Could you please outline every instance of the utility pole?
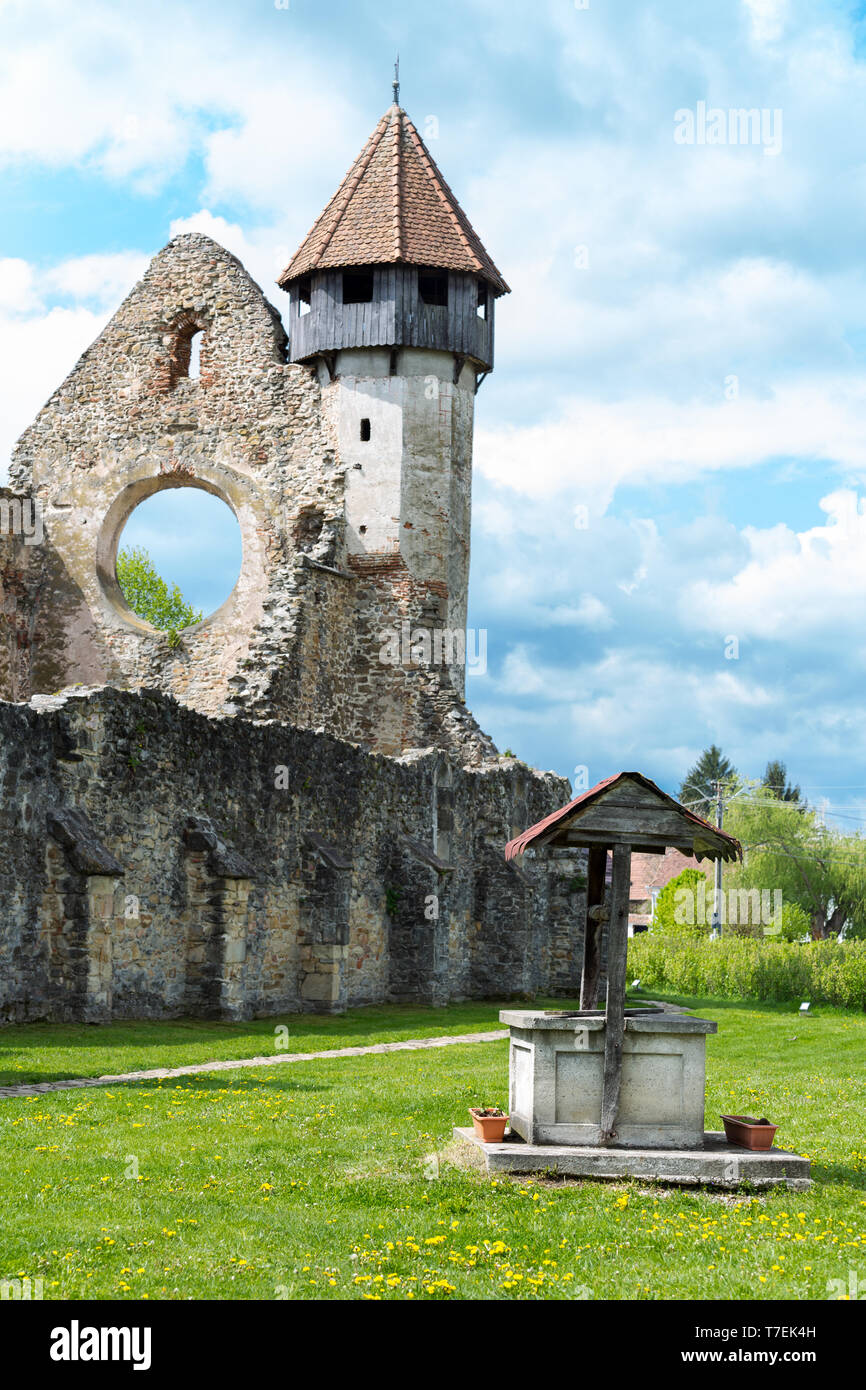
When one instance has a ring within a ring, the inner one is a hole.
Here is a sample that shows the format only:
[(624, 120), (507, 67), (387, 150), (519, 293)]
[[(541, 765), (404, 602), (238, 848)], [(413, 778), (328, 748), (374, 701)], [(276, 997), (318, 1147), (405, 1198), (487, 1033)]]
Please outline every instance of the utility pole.
[[(721, 935), (721, 905), (722, 883), (722, 858), (717, 858), (715, 862), (715, 881), (711, 935), (711, 939), (718, 939)], [(721, 781), (717, 780), (713, 784), (717, 799), (717, 828), (722, 829), (724, 805)]]

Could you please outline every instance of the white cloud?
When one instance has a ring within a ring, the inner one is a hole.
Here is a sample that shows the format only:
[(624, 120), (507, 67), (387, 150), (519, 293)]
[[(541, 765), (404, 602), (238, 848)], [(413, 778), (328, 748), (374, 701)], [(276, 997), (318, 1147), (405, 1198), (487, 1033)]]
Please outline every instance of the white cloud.
[(291, 17), (265, 4), (254, 20), (213, 3), (205, 7), (151, 0), (145, 7), (90, 0), (85, 8), (56, 0), (19, 0), (6, 6), (0, 65), (0, 163), (39, 162), (50, 168), (85, 164), (111, 179), (129, 181), (140, 191), (154, 191), (181, 169), (191, 153), (198, 153), (207, 167), (207, 197), (239, 197), (270, 208), (280, 208), (298, 183), (317, 183), (322, 175), (322, 141), (350, 161), (367, 132), (349, 97), (351, 71), (332, 53), (325, 53)]
[[(254, 81), (243, 91), (241, 120), (205, 138), (206, 198), (212, 200), (241, 199), (286, 216), (293, 229), (293, 240), (299, 243), (313, 221), (302, 207), (312, 205), (316, 217), (361, 148), (381, 112), (376, 113), (373, 121), (349, 101), (339, 86), (313, 63), (297, 65), (289, 83), (280, 67), (272, 72), (269, 79)], [(231, 89), (241, 93), (235, 78)], [(327, 164), (323, 163), (323, 151), (327, 151)]]
[[(846, 786), (857, 778), (849, 771), (866, 757), (866, 727), (834, 701), (832, 672), (802, 667), (797, 677), (772, 666), (759, 678), (723, 664), (711, 670), (682, 650), (672, 658), (635, 643), (606, 650), (600, 657), (560, 664), (531, 643), (514, 646), (484, 692), (477, 690), (476, 711), (495, 731), (501, 745), (525, 749), (528, 732), (536, 746), (556, 750), (555, 766), (568, 776), (579, 763), (588, 766), (591, 783), (619, 769), (637, 768), (672, 789), (710, 741), (719, 743), (746, 775), (758, 776), (771, 755), (784, 757), (815, 800), (818, 780)], [(834, 778), (825, 771), (838, 755), (841, 741), (847, 761)], [(846, 791), (835, 794), (840, 810), (850, 798)]]
[(475, 465), (489, 480), (536, 499), (566, 493), (588, 508), (591, 516), (606, 512), (618, 487), (626, 483), (678, 484), (722, 469), (743, 470), (769, 458), (822, 459), (857, 471), (866, 467), (866, 378), (853, 377), (782, 383), (765, 400), (748, 397), (726, 400), (721, 389), (716, 400), (680, 402), (656, 397), (636, 397), (610, 402), (575, 397), (564, 403), (557, 418), (524, 427), (481, 428), (476, 441)]
[(0, 312), (7, 313), (27, 312), (38, 305), (39, 300), (35, 285), (35, 278), (32, 267), (25, 261), (19, 258), (0, 259)]
[(631, 595), (635, 590), (641, 586), (646, 579), (648, 574), (647, 565), (641, 564), (634, 572), (631, 578), (627, 581), (620, 581), (618, 587), (627, 595)]
[[(715, 379), (720, 389), (727, 375), (738, 374), (753, 384), (765, 385), (768, 363), (798, 358), (813, 368), (822, 362), (841, 366), (850, 359), (845, 335), (849, 324), (866, 314), (866, 288), (861, 275), (820, 275), (766, 256), (741, 256), (714, 264), (689, 267), (660, 224), (654, 234), (665, 249), (657, 253), (635, 239), (631, 222), (614, 230), (582, 228), (559, 234), (557, 245), (542, 257), (528, 229), (523, 246), (511, 256), (496, 247), (500, 260), (506, 265), (514, 296), (501, 303), (497, 321), (498, 360), (521, 370), (538, 370), (542, 365), (568, 361), (576, 377), (588, 378), (610, 395), (641, 382), (675, 383), (679, 395), (694, 388), (695, 382)], [(580, 270), (573, 263), (579, 243), (589, 243), (590, 269)], [(701, 195), (697, 188), (685, 192), (682, 207), (689, 216)], [(562, 225), (554, 211), (550, 225)]]
[(606, 629), (612, 625), (613, 620), (608, 607), (594, 595), (587, 593), (581, 595), (577, 605), (561, 604), (554, 606), (550, 612), (549, 619), (552, 626), (576, 626), (598, 631)]
[(22, 320), (0, 316), (0, 481), (5, 480), (11, 448), (54, 390), (61, 384), (81, 354), (104, 327), (107, 316), (82, 307), (68, 309), (55, 307), (47, 312)]
[(843, 488), (823, 498), (820, 505), (827, 515), (827, 523), (796, 534), (783, 524), (761, 530), (749, 526), (743, 531), (752, 557), (732, 578), (720, 584), (701, 580), (692, 585), (682, 599), (681, 614), (684, 623), (739, 636), (774, 640), (800, 649), (817, 638), (838, 648), (840, 661), (849, 661), (866, 624), (866, 500)]
[(761, 44), (778, 41), (783, 35), (788, 14), (788, 0), (743, 0), (744, 6), (749, 15), (752, 36), (756, 43)]
[(145, 254), (130, 252), (87, 255), (70, 259), (48, 270), (38, 277), (44, 294), (65, 296), (78, 301), (89, 301), (112, 313), (129, 293), (144, 273), (151, 258)]

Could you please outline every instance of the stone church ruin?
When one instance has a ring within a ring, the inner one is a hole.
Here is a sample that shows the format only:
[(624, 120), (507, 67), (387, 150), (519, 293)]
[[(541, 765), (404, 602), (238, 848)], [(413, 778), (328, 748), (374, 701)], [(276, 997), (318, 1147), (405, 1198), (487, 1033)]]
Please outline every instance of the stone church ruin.
[[(278, 282), (291, 296), (286, 325), (236, 258), (202, 234), (179, 235), (165, 247), (17, 444), (0, 515), (0, 1021), (81, 1020), (188, 1015), (228, 1019), (401, 1000), (436, 1004), (471, 997), (570, 993), (580, 986), (582, 861), (568, 853), (520, 866), (503, 862), (504, 843), (567, 798), (567, 782), (499, 755), (464, 703), (474, 394), (493, 365), (495, 305), (508, 289), (403, 109), (394, 102)], [(176, 635), (158, 631), (128, 608), (115, 574), (119, 537), (134, 508), (160, 489), (201, 488), (228, 504), (240, 526), (244, 556), (236, 588), (218, 611)], [(200, 342), (200, 373), (189, 374), (193, 340)]]

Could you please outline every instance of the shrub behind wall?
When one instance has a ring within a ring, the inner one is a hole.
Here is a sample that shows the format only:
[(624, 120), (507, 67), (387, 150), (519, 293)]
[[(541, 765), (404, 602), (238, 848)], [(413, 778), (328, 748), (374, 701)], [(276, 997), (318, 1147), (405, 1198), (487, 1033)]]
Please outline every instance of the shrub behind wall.
[(853, 940), (849, 942), (823, 941), (801, 944), (730, 937), (715, 941), (692, 941), (643, 933), (629, 941), (629, 975), (641, 979), (642, 987), (679, 993), (774, 1001), (810, 1001), (866, 1010), (866, 940)]

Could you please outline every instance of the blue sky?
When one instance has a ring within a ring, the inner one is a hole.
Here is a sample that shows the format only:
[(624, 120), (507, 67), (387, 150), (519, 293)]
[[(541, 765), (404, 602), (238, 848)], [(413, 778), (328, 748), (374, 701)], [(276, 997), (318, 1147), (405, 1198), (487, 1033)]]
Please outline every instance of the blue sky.
[[(606, 0), (437, 0), (434, 5), (393, 0), (289, 0), (178, 0), (147, 3), (0, 0), (0, 459), (174, 231), (204, 230), (238, 254), (281, 311), (286, 299), (272, 283), (389, 103), (392, 56), (400, 48), (404, 103), (512, 288), (497, 317), (497, 369), (478, 394), (470, 625), (488, 630), (488, 673), (469, 679), (470, 702), (484, 727), (529, 762), (568, 775), (585, 764), (593, 781), (621, 768), (639, 768), (672, 790), (702, 747), (715, 740), (747, 776), (780, 756), (816, 803), (824, 797), (849, 827), (866, 820), (866, 731), (863, 716), (866, 615), (866, 284), (866, 58), (863, 7), (824, 0), (731, 0), (722, 6)], [(758, 108), (779, 122), (780, 143), (677, 143), (677, 112)], [(211, 522), (201, 549), (160, 559), (197, 603), (213, 606), (197, 579), (209, 551), (236, 568), (228, 526)], [(140, 539), (166, 533), (142, 514)]]

